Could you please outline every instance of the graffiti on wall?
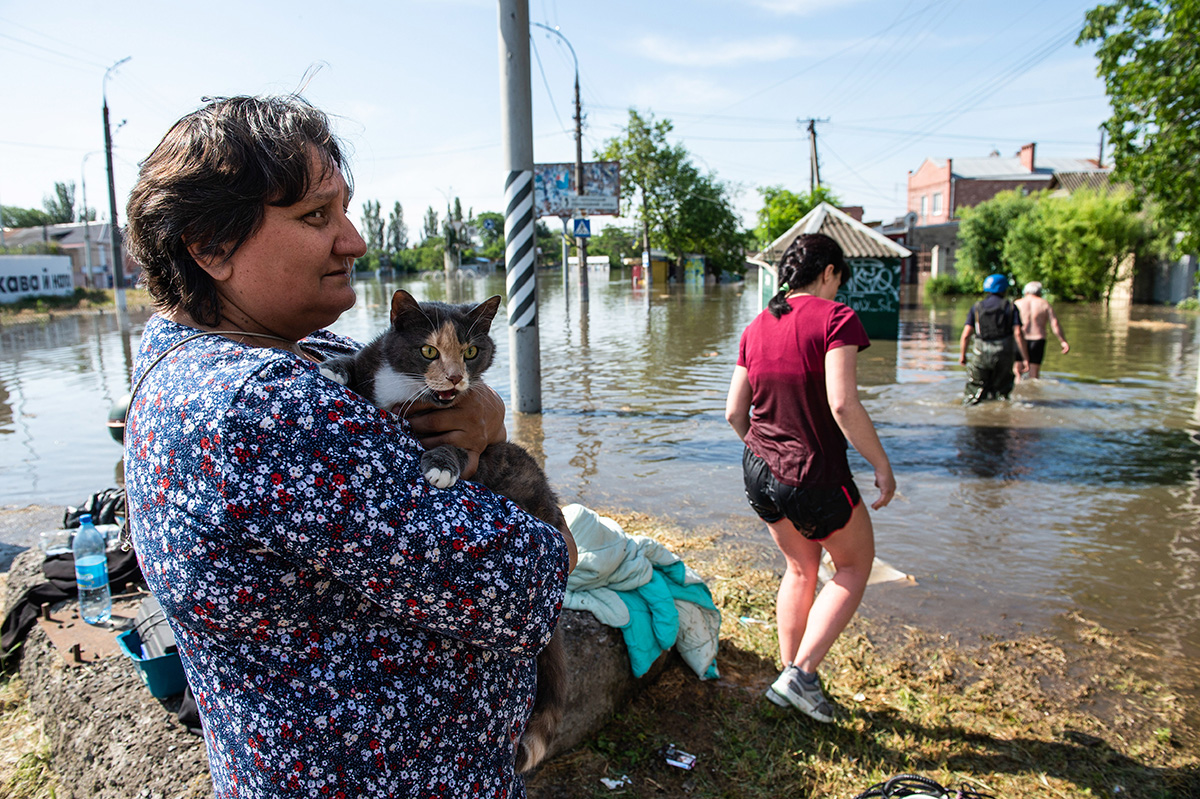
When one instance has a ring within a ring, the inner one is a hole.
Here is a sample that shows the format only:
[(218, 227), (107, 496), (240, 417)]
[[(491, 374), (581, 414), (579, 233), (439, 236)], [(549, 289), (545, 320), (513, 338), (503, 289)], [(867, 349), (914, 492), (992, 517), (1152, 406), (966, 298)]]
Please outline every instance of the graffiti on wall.
[(845, 303), (860, 313), (869, 312), (899, 313), (899, 271), (896, 264), (873, 258), (853, 258), (847, 259), (852, 269), (851, 281), (839, 290), (837, 300)]

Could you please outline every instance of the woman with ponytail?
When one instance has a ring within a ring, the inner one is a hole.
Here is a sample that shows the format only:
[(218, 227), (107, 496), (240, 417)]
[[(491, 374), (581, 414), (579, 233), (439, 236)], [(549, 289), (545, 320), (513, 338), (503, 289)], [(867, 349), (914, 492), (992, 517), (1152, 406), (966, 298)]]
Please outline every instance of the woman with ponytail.
[[(779, 266), (779, 291), (743, 334), (727, 400), (726, 419), (744, 442), (743, 467), (746, 495), (753, 510), (764, 520), (788, 565), (777, 594), (777, 623), (782, 671), (765, 696), (779, 706), (793, 706), (822, 723), (834, 719), (817, 675), (818, 666), (858, 608), (869, 577), (875, 552), (872, 522), (851, 475), (846, 454), (847, 440), (872, 465), (879, 496), (870, 506), (877, 510), (888, 504), (896, 491), (891, 465), (858, 394), (856, 375), (857, 352), (870, 345), (865, 330), (853, 310), (833, 298), (851, 274), (838, 243), (821, 233), (799, 236), (786, 250)], [(818, 572), (823, 550), (829, 552), (837, 573), (817, 594)]]

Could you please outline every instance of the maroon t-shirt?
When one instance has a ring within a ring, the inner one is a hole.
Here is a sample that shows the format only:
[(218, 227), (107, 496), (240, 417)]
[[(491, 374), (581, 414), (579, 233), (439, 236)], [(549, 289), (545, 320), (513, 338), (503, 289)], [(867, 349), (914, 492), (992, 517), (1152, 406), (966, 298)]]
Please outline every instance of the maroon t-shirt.
[(752, 418), (745, 442), (752, 452), (765, 461), (778, 481), (794, 486), (809, 485), (827, 487), (843, 485), (851, 479), (846, 453), (847, 443), (830, 410), (825, 381), (825, 353), (840, 346), (857, 346), (861, 351), (871, 344), (856, 313), (844, 304), (812, 296), (799, 296), (788, 299), (793, 311), (777, 319), (766, 309), (743, 331), (737, 364), (746, 368), (752, 393)]

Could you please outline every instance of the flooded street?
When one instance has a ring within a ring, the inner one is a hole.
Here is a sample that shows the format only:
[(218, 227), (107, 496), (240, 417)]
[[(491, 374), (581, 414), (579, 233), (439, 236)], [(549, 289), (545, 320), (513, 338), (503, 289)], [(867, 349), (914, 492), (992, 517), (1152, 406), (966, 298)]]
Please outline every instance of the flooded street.
[[(1165, 656), (1162, 675), (1194, 700), (1200, 681), (1200, 408), (1196, 395), (1200, 316), (1157, 307), (1056, 306), (1073, 350), (1064, 357), (1051, 337), (1041, 382), (1020, 384), (1011, 402), (965, 408), (959, 403), (965, 374), (957, 362), (958, 340), (969, 302), (934, 308), (915, 306), (902, 311), (900, 341), (876, 341), (859, 358), (862, 395), (895, 468), (900, 494), (890, 506), (874, 515), (879, 557), (916, 578), (918, 585), (873, 585), (865, 601), (866, 611), (907, 624), (977, 634), (1054, 629), (1057, 617), (1069, 610), (1115, 631), (1136, 630), (1140, 640)], [(543, 414), (509, 418), (510, 435), (537, 452), (564, 502), (644, 512), (761, 545), (764, 558), (772, 557), (768, 535), (745, 503), (741, 486), (740, 443), (723, 419), (724, 401), (741, 331), (758, 311), (753, 274), (747, 284), (632, 290), (626, 274), (592, 273), (586, 306), (556, 272), (541, 272), (539, 293)], [(144, 317), (123, 336), (110, 313), (0, 329), (0, 506), (75, 504), (114, 482), (121, 452), (104, 427), (111, 402), (128, 390), (128, 371)], [(400, 284), (422, 299), (480, 300), (503, 291), (502, 276), (359, 283), (360, 300), (333, 329), (365, 341), (386, 324), (391, 291)], [(509, 344), (502, 311), (494, 330), (499, 350), (488, 381), (509, 399)], [(875, 496), (866, 462), (852, 453), (851, 464), (866, 498)]]

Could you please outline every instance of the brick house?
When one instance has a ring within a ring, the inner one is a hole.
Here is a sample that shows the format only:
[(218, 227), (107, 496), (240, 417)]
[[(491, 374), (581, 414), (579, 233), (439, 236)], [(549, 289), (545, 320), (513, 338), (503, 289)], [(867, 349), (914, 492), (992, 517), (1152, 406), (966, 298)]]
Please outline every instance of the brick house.
[(1110, 171), (1093, 159), (1065, 158), (1035, 159), (1036, 143), (1022, 145), (1014, 157), (1001, 157), (997, 150), (982, 158), (927, 159), (917, 170), (908, 172), (907, 217), (909, 221), (908, 233), (898, 238), (917, 254), (911, 277), (923, 279), (931, 275), (952, 274), (958, 223), (962, 209), (978, 205), (1003, 191), (1019, 189), (1030, 192), (1046, 189), (1070, 188), (1067, 184), (1103, 181)]

